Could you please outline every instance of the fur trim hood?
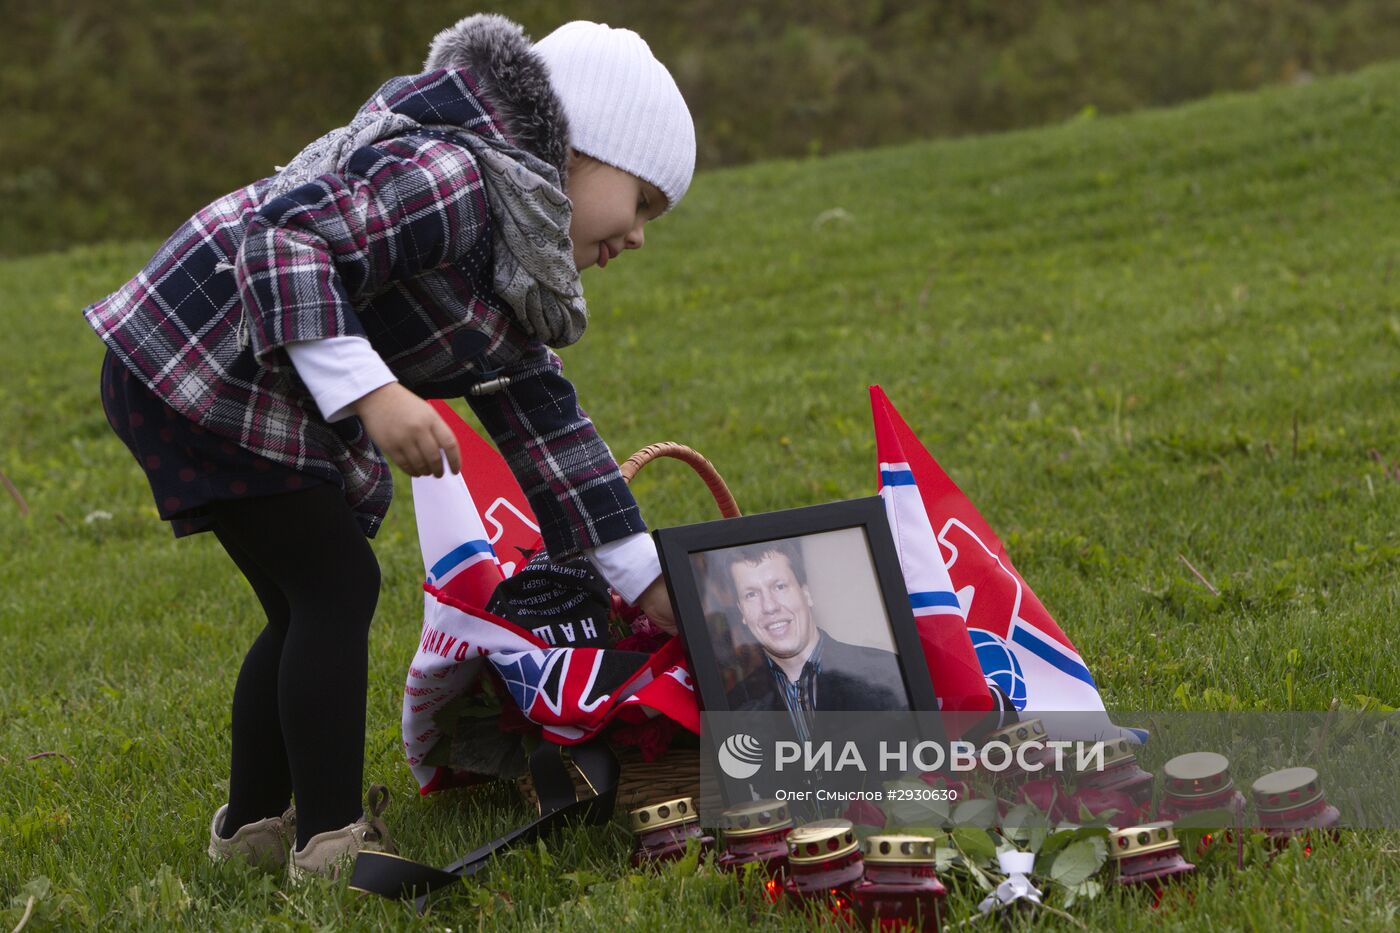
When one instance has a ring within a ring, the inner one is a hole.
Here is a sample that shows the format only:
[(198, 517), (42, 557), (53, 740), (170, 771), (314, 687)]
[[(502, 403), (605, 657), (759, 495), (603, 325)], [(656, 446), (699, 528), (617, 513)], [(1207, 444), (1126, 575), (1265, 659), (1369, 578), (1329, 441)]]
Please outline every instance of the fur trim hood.
[(533, 45), (521, 26), (499, 14), (478, 14), (463, 19), (437, 34), (431, 44), (423, 70), (458, 69), (470, 71), (505, 132), (514, 142), (558, 170), (562, 188), (566, 173), (570, 130), (562, 104), (550, 85), (547, 66), (533, 50)]

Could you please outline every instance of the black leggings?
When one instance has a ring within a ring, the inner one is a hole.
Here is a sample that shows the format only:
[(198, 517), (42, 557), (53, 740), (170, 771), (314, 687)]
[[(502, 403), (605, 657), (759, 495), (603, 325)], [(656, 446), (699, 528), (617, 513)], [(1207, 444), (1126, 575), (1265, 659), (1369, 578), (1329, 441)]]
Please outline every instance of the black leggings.
[(211, 505), (211, 529), (253, 588), (267, 616), (267, 624), (245, 657), (233, 695), (229, 807), (222, 830), (226, 838), (242, 825), (282, 813), (296, 794), (298, 847), (316, 834), (348, 825), (361, 815), (369, 629), (379, 593), (380, 573), (375, 555), (337, 487), (318, 485), (304, 491), (218, 503)]

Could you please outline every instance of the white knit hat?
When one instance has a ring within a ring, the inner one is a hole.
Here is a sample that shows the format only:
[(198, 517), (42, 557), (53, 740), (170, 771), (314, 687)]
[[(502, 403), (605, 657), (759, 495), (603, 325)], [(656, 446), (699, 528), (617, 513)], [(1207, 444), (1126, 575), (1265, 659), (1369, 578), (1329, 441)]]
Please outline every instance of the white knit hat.
[(587, 21), (571, 21), (536, 43), (534, 49), (546, 63), (553, 89), (561, 101), (570, 125), (570, 143), (575, 149), (654, 184), (667, 197), (669, 211), (682, 199), (692, 180), (696, 153), (694, 126), (689, 110), (671, 74), (653, 55), (648, 45), (636, 32)]

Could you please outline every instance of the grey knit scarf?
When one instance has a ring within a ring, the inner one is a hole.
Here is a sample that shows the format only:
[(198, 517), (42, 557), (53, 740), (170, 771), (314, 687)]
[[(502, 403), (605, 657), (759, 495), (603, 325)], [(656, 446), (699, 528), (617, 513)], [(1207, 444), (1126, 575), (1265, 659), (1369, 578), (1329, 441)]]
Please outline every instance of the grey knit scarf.
[(527, 334), (552, 347), (565, 347), (579, 340), (587, 326), (587, 309), (570, 239), (571, 203), (560, 187), (558, 170), (528, 152), (452, 126), (425, 126), (403, 114), (371, 110), (312, 142), (278, 172), (264, 203), (324, 174), (342, 171), (355, 151), (383, 139), (425, 129), (448, 132), (472, 153), (483, 176), (492, 226), (493, 252), (493, 286)]

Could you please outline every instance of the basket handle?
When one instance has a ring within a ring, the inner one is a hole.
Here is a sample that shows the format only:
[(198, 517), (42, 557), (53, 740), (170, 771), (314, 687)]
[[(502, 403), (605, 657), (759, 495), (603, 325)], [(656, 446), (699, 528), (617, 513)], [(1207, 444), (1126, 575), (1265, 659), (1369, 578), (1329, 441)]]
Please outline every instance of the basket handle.
[(690, 447), (674, 442), (667, 441), (650, 445), (636, 452), (620, 465), (622, 476), (629, 483), (642, 467), (653, 460), (662, 457), (677, 459), (689, 465), (705, 482), (715, 500), (721, 514), (726, 518), (739, 517), (741, 513), (736, 501), (723, 479), (708, 459)]

